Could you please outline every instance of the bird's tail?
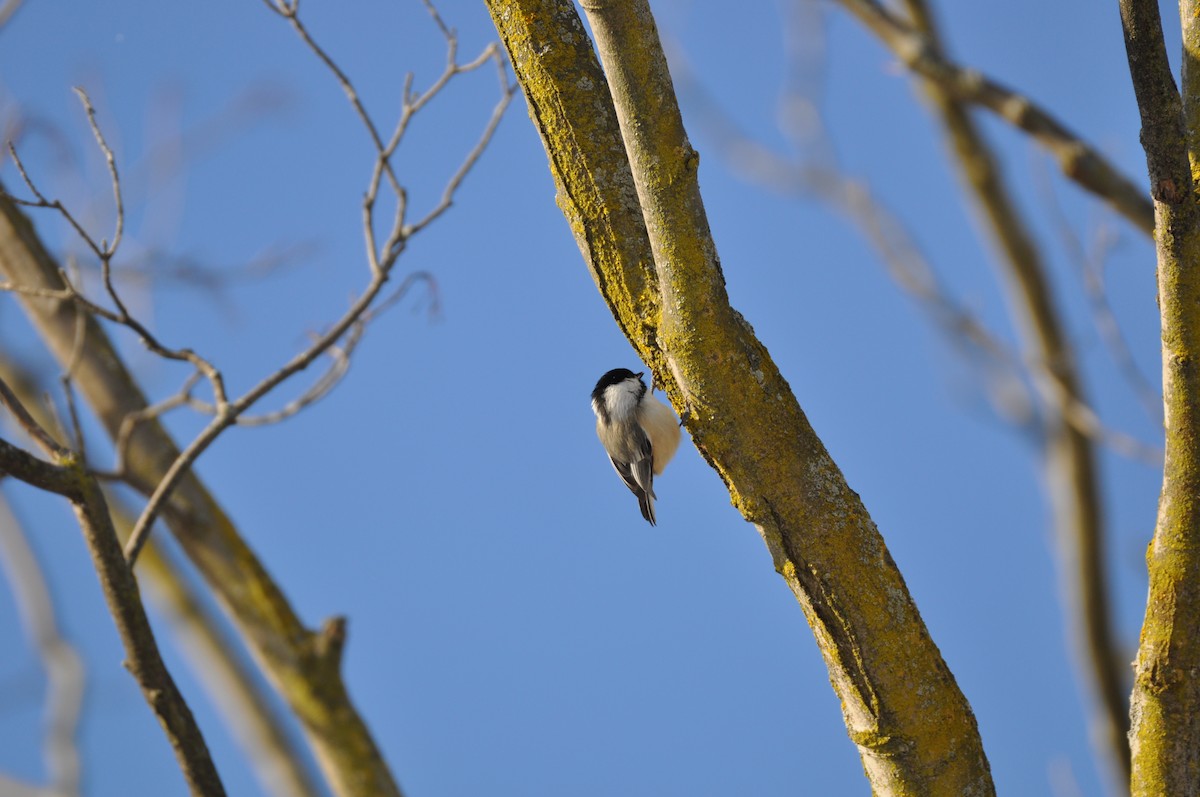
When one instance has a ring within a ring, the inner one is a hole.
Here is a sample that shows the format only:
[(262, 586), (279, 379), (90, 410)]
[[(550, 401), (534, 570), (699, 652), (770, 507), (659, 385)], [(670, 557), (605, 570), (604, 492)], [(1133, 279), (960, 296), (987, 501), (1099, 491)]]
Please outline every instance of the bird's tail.
[(656, 518), (654, 502), (655, 498), (652, 492), (640, 491), (638, 494), (639, 505), (643, 518), (653, 526), (656, 526)]

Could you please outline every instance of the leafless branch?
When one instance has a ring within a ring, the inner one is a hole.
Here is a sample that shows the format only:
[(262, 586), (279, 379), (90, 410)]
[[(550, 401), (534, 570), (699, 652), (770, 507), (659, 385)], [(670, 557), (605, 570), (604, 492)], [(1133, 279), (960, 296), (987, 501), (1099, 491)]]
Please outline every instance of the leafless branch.
[(1071, 227), (1057, 198), (1050, 175), (1039, 169), (1040, 183), (1048, 212), (1065, 250), (1079, 273), (1091, 310), (1093, 322), (1110, 357), (1127, 384), (1137, 397), (1150, 418), (1160, 426), (1163, 422), (1162, 391), (1150, 381), (1138, 366), (1107, 295), (1104, 276), (1104, 263), (1106, 254), (1115, 242), (1115, 233), (1106, 227), (1101, 227), (1096, 230), (1095, 248), (1090, 251)]
[(209, 379), (217, 405), (227, 404), (223, 377), (219, 371), (204, 358), (189, 349), (172, 349), (165, 346), (139, 321), (128, 312), (112, 281), (111, 262), (122, 234), (124, 211), (119, 184), (119, 179), (112, 153), (99, 131), (91, 104), (82, 90), (75, 89), (85, 107), (90, 124), (110, 166), (110, 175), (117, 200), (117, 219), (113, 245), (109, 245), (106, 241), (97, 242), (59, 200), (49, 200), (37, 187), (29, 175), (14, 146), (9, 143), (9, 152), (25, 183), (37, 201), (24, 200), (8, 195), (13, 202), (26, 206), (54, 210), (71, 226), (100, 262), (105, 289), (116, 307), (116, 311), (105, 308), (88, 299), (65, 272), (60, 274), (64, 287), (54, 292), (7, 282), (0, 285), (5, 290), (37, 296), (75, 301), (89, 311), (109, 321), (126, 327), (135, 333), (144, 345), (155, 354), (166, 359), (190, 363)]
[(1122, 174), (1097, 151), (1046, 110), (1030, 99), (992, 80), (976, 70), (962, 67), (949, 60), (926, 34), (874, 0), (837, 0), (840, 4), (853, 14), (887, 46), (903, 64), (959, 101), (986, 108), (1010, 124), (1027, 133), (1056, 159), (1064, 175), (1088, 191), (1108, 202), (1131, 223), (1147, 235), (1153, 235), (1154, 215), (1148, 191)]
[[(152, 602), (164, 612), (174, 635), (189, 653), (186, 659), (224, 716), (227, 725), (241, 742), (266, 791), (278, 797), (318, 797), (323, 793), (304, 753), (291, 733), (287, 716), (270, 700), (264, 686), (243, 653), (244, 649), (230, 633), (209, 603), (191, 585), (183, 570), (159, 540), (152, 540), (140, 558), (139, 586), (148, 586)], [(0, 375), (41, 425), (51, 426), (47, 413), (54, 406), (36, 402), (38, 388), (34, 378), (14, 363), (0, 355)], [(107, 493), (112, 519), (119, 538), (128, 535), (137, 517), (112, 493)], [(53, 789), (53, 794), (39, 793), (39, 797), (73, 797)], [(7, 785), (0, 781), (0, 794), (10, 795)], [(0, 533), (8, 527), (0, 515)], [(201, 377), (193, 373), (193, 382)]]
[(495, 107), (478, 141), (462, 162), (445, 187), (439, 202), (419, 221), (406, 228), (405, 235), (410, 236), (418, 232), (442, 215), (452, 204), (453, 197), (463, 181), (485, 150), (518, 88), (518, 84), (508, 82), (505, 62), (497, 46), (493, 44), (473, 63), (478, 64), (488, 59), (494, 60), (498, 73), (501, 90), (501, 98)]
[(111, 245), (102, 240), (98, 252), (106, 269), (105, 286), (109, 293), (110, 297), (121, 312), (127, 315), (121, 300), (112, 286), (111, 277), (107, 270), (112, 257), (116, 253), (123, 235), (124, 223), (124, 206), (121, 189), (115, 158), (97, 122), (94, 108), (86, 92), (81, 88), (75, 86), (74, 91), (84, 108), (90, 128), (105, 159), (109, 172), (116, 210), (115, 219), (115, 228)]
[(0, 400), (18, 422), (55, 461), (45, 462), (0, 438), (0, 474), (6, 473), (41, 489), (59, 494), (70, 500), (82, 529), (111, 614), (117, 626), (126, 654), (126, 665), (141, 687), (145, 698), (156, 714), (176, 754), (176, 758), (193, 795), (205, 797), (221, 797), (225, 792), (198, 726), (163, 662), (144, 610), (132, 571), (126, 564), (103, 496), (95, 479), (88, 474), (77, 456), (60, 445), (39, 425), (4, 381), (0, 378)]
[[(70, 361), (73, 345), (63, 342), (64, 321), (85, 315), (85, 354), (80, 357), (78, 384), (114, 439), (124, 434), (127, 456), (119, 457), (124, 479), (150, 496), (129, 540), (131, 562), (159, 512), (169, 508), (167, 520), (209, 583), (232, 609), (244, 633), (302, 722), (335, 791), (346, 794), (397, 795), (401, 793), (346, 693), (338, 669), (345, 628), (336, 622), (319, 635), (306, 630), (210, 494), (190, 471), (192, 463), (223, 430), (248, 415), (247, 411), (279, 385), (325, 356), (332, 356), (331, 371), (304, 393), (303, 401), (324, 394), (344, 370), (346, 354), (367, 322), (389, 303), (385, 288), (413, 230), (404, 226), (405, 191), (392, 166), (390, 154), (346, 75), (316, 43), (298, 19), (298, 3), (281, 0), (263, 4), (288, 20), (335, 77), (368, 130), (375, 149), (371, 200), (364, 203), (370, 279), (345, 312), (298, 354), (234, 401), (215, 389), (211, 423), (180, 452), (158, 422), (158, 416), (177, 405), (197, 405), (190, 386), (151, 409), (94, 319), (120, 323), (138, 333), (152, 350), (155, 341), (128, 321), (120, 307), (108, 309), (86, 299), (64, 272), (55, 265), (27, 221), (5, 196), (0, 196), (0, 221), (14, 245), (0, 250), (0, 260), (11, 288), (32, 316), (62, 362)], [(371, 224), (380, 185), (396, 195), (398, 202), (384, 246), (376, 247)], [(440, 214), (496, 128), (495, 117), (485, 126), (482, 138), (451, 177), (441, 203), (424, 225)], [(484, 57), (452, 68), (457, 75), (500, 55), (486, 48)], [(405, 95), (410, 101), (428, 103), (435, 94), (414, 95), (408, 80)], [(36, 193), (25, 206), (59, 208)], [(205, 371), (203, 363), (183, 357), (210, 380), (220, 371)], [(101, 258), (108, 247), (85, 237), (94, 254)], [(63, 216), (75, 231), (87, 236), (73, 216)], [(506, 85), (501, 107), (507, 107), (512, 90)]]
[[(1050, 501), (1065, 560), (1078, 643), (1085, 672), (1091, 677), (1099, 710), (1095, 714), (1103, 730), (1098, 734), (1100, 755), (1113, 763), (1117, 783), (1129, 782), (1130, 756), (1126, 735), (1129, 727), (1128, 676), (1122, 662), (1110, 604), (1111, 598), (1105, 560), (1105, 525), (1094, 439), (1081, 430), (1078, 409), (1088, 404), (1072, 346), (1065, 329), (1040, 247), (1006, 184), (995, 153), (978, 128), (965, 103), (972, 101), (930, 72), (917, 68), (926, 92), (944, 128), (957, 168), (987, 223), (1009, 291), (1012, 314), (1034, 367), (1030, 372), (1045, 411), (1044, 452)], [(903, 0), (914, 30), (919, 31), (923, 57), (909, 60), (909, 64), (946, 62), (946, 54), (929, 5), (923, 0)], [(871, 0), (846, 0), (848, 8), (885, 13)]]
[(9, 387), (6, 382), (0, 379), (0, 405), (4, 406), (27, 434), (41, 447), (52, 456), (59, 457), (65, 457), (70, 454), (69, 450), (62, 446), (36, 421)]
[(192, 400), (192, 391), (201, 377), (200, 372), (193, 372), (185, 380), (181, 388), (174, 394), (159, 402), (126, 414), (123, 418), (117, 435), (114, 441), (116, 463), (112, 472), (95, 472), (101, 478), (112, 480), (124, 480), (127, 474), (126, 459), (130, 443), (134, 433), (141, 424), (158, 419), (171, 410), (188, 405)]
[[(190, 583), (168, 549), (156, 537), (144, 550), (139, 563), (139, 580), (147, 586), (153, 603), (164, 612), (171, 630), (187, 654), (187, 664), (203, 684), (222, 715), (227, 726), (245, 750), (265, 792), (280, 797), (321, 797), (324, 793), (299, 741), (295, 739), (286, 713), (277, 707), (244, 653), (244, 648), (230, 632), (212, 606)], [(110, 501), (118, 534), (129, 534), (136, 517), (116, 502)]]
[[(447, 40), (447, 66), (429, 90), (412, 99), (406, 81), (404, 109), (391, 139), (385, 144), (350, 78), (310, 34), (298, 15), (298, 2), (266, 5), (289, 22), (304, 43), (331, 72), (368, 133), (377, 155), (362, 210), (371, 278), (365, 289), (328, 331), (316, 337), (309, 347), (233, 402), (217, 401), (211, 422), (176, 458), (152, 493), (126, 545), (126, 557), (132, 566), (159, 512), (181, 478), (217, 437), (260, 399), (295, 374), (306, 369), (360, 325), (388, 280), (395, 264), (410, 237), (441, 215), (451, 204), (454, 194), (489, 143), (516, 90), (506, 80), (503, 59), (496, 45), (488, 45), (477, 59), (467, 64), (456, 63), (457, 37), (433, 13)], [(438, 204), (415, 226), (404, 225), (407, 194), (393, 168), (391, 158), (402, 139), (412, 114), (440, 92), (453, 77), (476, 68), (489, 60), (496, 61), (502, 94), (478, 141), (449, 180)], [(381, 248), (375, 248), (374, 215), (382, 175), (397, 198), (397, 209), (390, 233)], [(338, 366), (335, 355), (332, 380), (318, 380), (313, 395), (321, 397), (336, 383)], [(312, 402), (303, 398), (297, 409)]]

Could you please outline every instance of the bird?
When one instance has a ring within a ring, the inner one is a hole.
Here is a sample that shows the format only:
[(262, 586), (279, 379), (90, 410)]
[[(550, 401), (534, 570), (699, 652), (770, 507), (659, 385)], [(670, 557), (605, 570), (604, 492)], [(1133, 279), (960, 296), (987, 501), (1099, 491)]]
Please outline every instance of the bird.
[(648, 391), (643, 379), (644, 372), (637, 373), (625, 368), (616, 368), (605, 373), (597, 382), (591, 394), (592, 407), (597, 418), (596, 427), (597, 434), (617, 473), (637, 498), (642, 517), (652, 525), (656, 526), (654, 475), (660, 475), (677, 450), (681, 439), (679, 426), (671, 410)]

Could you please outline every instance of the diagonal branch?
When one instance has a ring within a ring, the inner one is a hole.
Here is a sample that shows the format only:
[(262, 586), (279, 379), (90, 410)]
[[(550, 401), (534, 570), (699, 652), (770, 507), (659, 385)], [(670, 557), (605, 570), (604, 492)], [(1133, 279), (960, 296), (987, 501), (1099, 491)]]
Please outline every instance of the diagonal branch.
[[(1104, 529), (1096, 454), (1091, 437), (1073, 421), (1073, 409), (1088, 406), (1040, 251), (1002, 177), (997, 158), (974, 123), (961, 97), (921, 70), (924, 87), (943, 124), (961, 174), (982, 212), (1002, 259), (1004, 280), (1008, 283), (1011, 312), (1033, 365), (1032, 376), (1046, 415), (1045, 465), (1055, 522), (1072, 584), (1073, 614), (1079, 621), (1078, 635), (1101, 708), (1103, 754), (1117, 763), (1121, 782), (1128, 779), (1129, 761), (1126, 731), (1128, 726), (1127, 687), (1115, 638), (1105, 564)], [(924, 0), (905, 0), (906, 9), (924, 40), (924, 53), (934, 61), (945, 58), (931, 10)], [(867, 0), (854, 0), (852, 6), (875, 6)]]
[[(302, 721), (311, 744), (339, 794), (374, 795), (399, 793), (363, 720), (351, 703), (336, 663), (319, 653), (318, 634), (305, 628), (281, 590), (238, 533), (236, 527), (194, 474), (183, 474), (167, 508), (166, 523), (231, 615), (270, 678)], [(84, 334), (74, 371), (75, 383), (113, 440), (119, 436), (126, 418), (150, 406), (95, 318), (84, 314)], [(0, 196), (0, 271), (11, 281), (26, 286), (62, 291), (60, 272), (26, 218), (12, 203)], [(135, 487), (149, 494), (180, 452), (159, 422), (154, 420), (139, 424), (128, 434), (127, 477)], [(82, 311), (72, 302), (20, 294), (19, 298), (37, 329), (60, 363), (68, 363), (75, 348), (77, 318)]]
[[(290, 731), (289, 717), (271, 700), (267, 689), (244, 654), (244, 647), (235, 639), (213, 607), (192, 587), (181, 566), (157, 540), (152, 540), (143, 553), (138, 572), (140, 586), (146, 587), (151, 602), (167, 614), (172, 634), (189, 654), (186, 659), (222, 714), (228, 727), (244, 748), (265, 792), (279, 797), (317, 797), (323, 793), (302, 746)], [(52, 425), (38, 398), (40, 391), (29, 375), (7, 358), (0, 357), (0, 380), (6, 381), (41, 426)], [(110, 491), (105, 491), (118, 538), (126, 538), (136, 518)], [(6, 525), (0, 517), (0, 531)], [(54, 797), (65, 797), (61, 791)]]
[[(122, 478), (150, 497), (129, 544), (131, 553), (139, 549), (160, 512), (193, 562), (233, 616), (268, 675), (299, 718), (334, 791), (340, 795), (400, 795), (400, 791), (362, 719), (351, 704), (339, 671), (345, 627), (334, 622), (318, 633), (305, 628), (263, 566), (245, 544), (227, 516), (191, 470), (191, 465), (219, 434), (279, 384), (303, 370), (352, 334), (377, 301), (386, 304), (382, 291), (413, 230), (403, 223), (404, 190), (392, 173), (390, 153), (350, 85), (349, 97), (369, 131), (377, 153), (374, 176), (363, 210), (370, 280), (346, 312), (308, 347), (236, 400), (227, 401), (214, 380), (216, 414), (202, 433), (181, 451), (171, 439), (95, 320), (104, 315), (75, 296), (63, 297), (70, 287), (26, 220), (8, 196), (0, 194), (0, 269), (60, 363), (75, 363), (70, 372), (82, 395), (97, 414), (110, 437), (121, 440)], [(373, 236), (374, 196), (384, 178), (400, 200), (386, 243), (376, 248)], [(479, 141), (448, 181), (451, 195), (487, 145), (512, 94), (507, 85)], [(349, 81), (297, 23), (297, 4), (267, 3), (268, 7), (289, 19), (346, 90)], [(487, 62), (488, 57), (454, 67), (459, 73)], [(450, 205), (445, 193), (433, 213), (434, 218)], [(485, 49), (498, 62), (498, 51)], [(102, 256), (110, 247), (100, 244)]]
[(0, 401), (39, 442), (55, 462), (45, 462), (0, 438), (0, 474), (8, 474), (39, 488), (62, 495), (70, 500), (81, 527), (110, 612), (116, 624), (126, 655), (126, 666), (134, 677), (165, 732), (190, 790), (195, 797), (223, 797), (225, 792), (202, 735), (189, 708), (162, 660), (152, 631), (148, 622), (132, 570), (127, 567), (102, 493), (95, 478), (86, 473), (85, 466), (75, 455), (55, 443), (30, 415), (4, 382), (0, 379)]
[(701, 452), (722, 476), (739, 511), (759, 528), (780, 572), (798, 599), (822, 651), (850, 733), (876, 794), (994, 794), (973, 714), (930, 637), (875, 526), (814, 433), (770, 355), (729, 302), (696, 182), (698, 156), (686, 140), (657, 32), (645, 1), (584, 2), (609, 78), (601, 71), (573, 4), (564, 0), (488, 0), (489, 10), (507, 48), (548, 154), (560, 203), (600, 289), (623, 330), (680, 410)]
[(1154, 211), (1144, 189), (1122, 174), (1094, 148), (1034, 101), (994, 81), (975, 70), (962, 67), (950, 61), (932, 39), (918, 27), (910, 26), (875, 0), (837, 0), (870, 30), (910, 69), (938, 86), (940, 90), (959, 101), (984, 107), (1015, 127), (1027, 133), (1053, 156), (1066, 176), (1083, 188), (1111, 204), (1114, 209), (1145, 234), (1152, 235), (1154, 228)]

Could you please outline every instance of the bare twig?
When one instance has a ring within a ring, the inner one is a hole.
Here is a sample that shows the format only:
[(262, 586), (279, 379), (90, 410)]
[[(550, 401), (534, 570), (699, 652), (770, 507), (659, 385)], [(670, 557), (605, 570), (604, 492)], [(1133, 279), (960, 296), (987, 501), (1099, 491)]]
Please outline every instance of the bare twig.
[[(1040, 249), (1006, 185), (996, 157), (969, 114), (966, 103), (976, 101), (919, 64), (948, 64), (932, 12), (925, 0), (903, 0), (914, 30), (919, 32), (920, 53), (906, 60), (924, 80), (923, 85), (943, 124), (961, 176), (978, 203), (1001, 258), (1002, 274), (1009, 286), (1011, 312), (1033, 364), (1030, 373), (1046, 415), (1044, 453), (1050, 500), (1070, 582), (1069, 589), (1084, 666), (1092, 680), (1099, 706), (1101, 755), (1115, 763), (1117, 782), (1127, 782), (1129, 771), (1127, 680), (1122, 664), (1112, 615), (1105, 560), (1105, 528), (1096, 454), (1091, 437), (1080, 430), (1080, 407), (1088, 406), (1070, 342), (1067, 338)], [(871, 0), (842, 0), (874, 31), (893, 18)], [(1038, 117), (1043, 128), (1066, 133), (1044, 117)], [(1081, 142), (1072, 142), (1076, 155), (1089, 152)], [(1016, 118), (1028, 121), (1031, 117), (1023, 111)], [(987, 88), (992, 85), (981, 79), (975, 82)], [(1105, 164), (1096, 157), (1091, 165)], [(995, 99), (995, 91), (983, 95)]]
[(59, 632), (53, 602), (40, 565), (17, 519), (0, 492), (0, 565), (11, 588), (24, 630), (37, 652), (46, 676), (46, 693), (44, 715), (45, 736), (43, 746), (50, 791), (57, 797), (73, 797), (80, 792), (80, 761), (76, 739), (84, 694), (85, 674), (81, 660), (74, 648)]
[(48, 453), (56, 457), (67, 457), (71, 452), (61, 445), (36, 421), (9, 387), (6, 382), (0, 379), (0, 404), (7, 408), (14, 418), (28, 435), (42, 448)]
[(1104, 262), (1106, 254), (1115, 242), (1115, 233), (1103, 226), (1096, 231), (1095, 248), (1091, 252), (1082, 242), (1069, 223), (1057, 198), (1051, 177), (1043, 170), (1038, 170), (1045, 203), (1064, 248), (1079, 273), (1091, 308), (1093, 322), (1110, 357), (1127, 384), (1137, 397), (1148, 415), (1156, 424), (1161, 425), (1163, 421), (1162, 397), (1160, 389), (1153, 385), (1138, 366), (1108, 298), (1104, 276)]
[(116, 253), (123, 235), (124, 223), (124, 206), (121, 189), (115, 158), (97, 122), (94, 108), (86, 92), (81, 88), (75, 86), (74, 91), (84, 108), (89, 124), (98, 146), (105, 158), (109, 172), (116, 210), (115, 219), (115, 228), (111, 245), (102, 240), (100, 247), (101, 260), (105, 268), (105, 285), (114, 303), (123, 313), (127, 314), (120, 298), (113, 289), (108, 269), (112, 256)]
[(0, 379), (0, 399), (21, 425), (56, 462), (45, 462), (0, 438), (0, 474), (7, 474), (41, 489), (62, 495), (71, 501), (99, 576), (107, 604), (121, 637), (127, 658), (126, 665), (137, 681), (172, 745), (176, 758), (193, 795), (204, 797), (219, 797), (225, 793), (198, 726), (163, 662), (146, 616), (132, 572), (126, 564), (103, 496), (95, 479), (88, 474), (77, 456), (54, 441), (31, 416), (4, 381)]
[[(115, 162), (110, 161), (110, 175), (117, 200), (117, 218), (114, 242), (111, 246), (105, 240), (98, 243), (59, 200), (50, 200), (38, 189), (25, 168), (14, 146), (10, 142), (9, 152), (26, 185), (37, 201), (24, 200), (8, 195), (10, 200), (20, 205), (54, 210), (72, 227), (101, 263), (105, 289), (116, 307), (116, 311), (109, 310), (87, 299), (65, 272), (59, 274), (64, 287), (56, 293), (47, 292), (45, 288), (24, 286), (9, 282), (0, 287), (15, 292), (33, 291), (32, 295), (71, 300), (82, 305), (85, 309), (110, 321), (124, 326), (133, 331), (150, 351), (163, 358), (190, 363), (207, 377), (212, 387), (215, 402), (219, 405), (227, 403), (223, 377), (219, 371), (204, 358), (189, 349), (172, 349), (165, 346), (139, 321), (129, 314), (112, 281), (111, 262), (123, 230), (123, 206)], [(96, 125), (93, 109), (84, 92), (76, 89), (83, 103), (94, 132), (107, 160), (112, 159), (112, 153)]]
[(198, 371), (189, 375), (180, 389), (174, 394), (159, 402), (128, 413), (124, 416), (114, 442), (116, 461), (113, 471), (109, 473), (97, 472), (97, 476), (112, 480), (121, 480), (127, 477), (126, 460), (130, 443), (135, 432), (141, 424), (158, 419), (171, 410), (188, 405), (191, 400), (192, 390), (201, 377)]
[(475, 63), (488, 59), (495, 60), (501, 88), (501, 98), (495, 107), (477, 143), (467, 155), (446, 185), (439, 201), (423, 218), (405, 229), (405, 236), (414, 235), (439, 217), (451, 206), (454, 195), (463, 181), (485, 150), (518, 88), (517, 84), (508, 82), (505, 62), (497, 48), (493, 43)]
[[(129, 541), (130, 561), (137, 555), (158, 513), (168, 509), (167, 520), (208, 581), (234, 609), (239, 623), (301, 720), (338, 794), (399, 795), (399, 790), (347, 696), (338, 671), (343, 633), (314, 635), (306, 630), (213, 500), (190, 472), (195, 459), (226, 429), (275, 388), (322, 357), (331, 355), (333, 366), (302, 398), (302, 404), (325, 394), (345, 370), (346, 357), (364, 326), (387, 301), (384, 290), (413, 230), (404, 225), (405, 190), (394, 171), (389, 150), (346, 75), (300, 23), (297, 2), (268, 1), (263, 4), (286, 19), (333, 74), (368, 131), (376, 153), (371, 189), (363, 211), (371, 277), (345, 313), (301, 352), (234, 401), (226, 398), (218, 370), (189, 350), (167, 350), (120, 306), (105, 309), (86, 299), (64, 272), (54, 268), (26, 220), (0, 196), (0, 222), (13, 244), (0, 237), (0, 263), (6, 270), (10, 288), (33, 315), (59, 357), (67, 347), (60, 337), (63, 320), (86, 315), (85, 353), (79, 357), (78, 385), (101, 417), (110, 436), (121, 438), (118, 474), (150, 496)], [(189, 362), (214, 385), (213, 417), (207, 427), (180, 452), (166, 436), (157, 417), (175, 406), (204, 404), (191, 395), (192, 385), (150, 408), (94, 322), (93, 316), (120, 324), (134, 331), (153, 352)], [(496, 129), (498, 115), (511, 101), (511, 88), (507, 86), (479, 142), (448, 181), (442, 199), (421, 226), (440, 215)], [(380, 185), (397, 195), (398, 205), (384, 246), (375, 247), (372, 219)], [(452, 76), (502, 58), (494, 48), (487, 48), (474, 62), (448, 66)], [(70, 214), (62, 214), (102, 262), (108, 243), (96, 244)], [(61, 211), (61, 205), (40, 195), (29, 180), (35, 199), (22, 204)], [(411, 103), (428, 103), (440, 90), (414, 95), (407, 80), (404, 97)], [(450, 52), (454, 52), (453, 31), (441, 24)], [(291, 413), (294, 404), (279, 412)]]
[(1026, 132), (1056, 159), (1064, 175), (1088, 191), (1107, 201), (1132, 224), (1147, 235), (1153, 235), (1154, 212), (1146, 190), (1121, 173), (1091, 146), (1034, 101), (992, 80), (975, 70), (962, 67), (950, 61), (926, 34), (874, 0), (837, 0), (840, 4), (852, 13), (890, 49), (901, 62), (957, 100), (986, 108), (1010, 124)]
[[(301, 747), (291, 732), (287, 716), (275, 705), (238, 644), (209, 603), (192, 587), (182, 568), (158, 540), (152, 540), (142, 555), (139, 570), (139, 586), (148, 586), (151, 601), (166, 612), (171, 630), (188, 652), (187, 660), (222, 713), (229, 728), (243, 745), (265, 791), (277, 797), (317, 797), (323, 793)], [(50, 426), (47, 414), (51, 406), (36, 402), (37, 386), (28, 373), (0, 355), (0, 375), (41, 425)], [(137, 517), (111, 493), (106, 493), (117, 537), (127, 536)], [(51, 797), (71, 797), (56, 790)], [(0, 782), (0, 794), (10, 794)], [(0, 517), (0, 532), (6, 524)]]
[[(267, 6), (286, 19), (302, 40), (335, 77), (374, 144), (377, 156), (363, 205), (364, 233), (367, 243), (371, 279), (365, 289), (336, 323), (326, 332), (318, 336), (309, 347), (236, 400), (228, 403), (217, 401), (212, 421), (176, 458), (153, 491), (127, 543), (126, 556), (132, 566), (156, 518), (175, 486), (196, 460), (220, 434), (263, 397), (292, 376), (305, 369), (332, 348), (361, 323), (391, 275), (391, 271), (411, 236), (440, 216), (451, 205), (454, 194), (487, 147), (516, 89), (505, 78), (503, 59), (495, 45), (488, 45), (477, 59), (465, 65), (456, 63), (457, 40), (453, 31), (445, 27), (434, 10), (434, 16), (447, 39), (448, 65), (430, 88), (414, 99), (409, 96), (406, 82), (405, 108), (390, 140), (385, 144), (350, 78), (314, 39), (298, 16), (298, 3)], [(440, 92), (454, 76), (476, 68), (489, 60), (496, 61), (502, 93), (477, 142), (448, 181), (438, 204), (417, 225), (404, 225), (406, 194), (390, 162), (413, 113)], [(375, 247), (374, 216), (381, 176), (385, 176), (398, 204), (391, 231), (381, 248)], [(318, 398), (336, 383), (318, 380), (315, 394)], [(334, 374), (338, 368), (335, 356)]]

